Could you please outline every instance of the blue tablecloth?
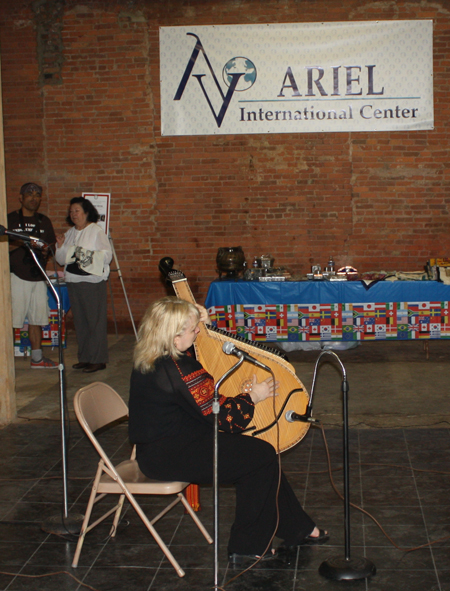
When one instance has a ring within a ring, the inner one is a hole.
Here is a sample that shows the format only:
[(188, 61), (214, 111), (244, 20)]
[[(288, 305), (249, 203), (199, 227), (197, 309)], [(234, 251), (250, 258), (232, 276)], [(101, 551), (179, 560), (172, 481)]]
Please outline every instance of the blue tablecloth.
[(211, 283), (205, 303), (214, 325), (254, 341), (292, 342), (315, 341), (399, 340), (412, 339), (450, 339), (449, 307), (450, 286), (434, 281), (379, 281), (368, 287), (360, 281), (332, 282), (326, 281), (283, 282), (262, 282), (237, 280), (217, 280)]
[[(62, 310), (66, 313), (70, 308), (70, 304), (67, 287), (68, 286), (64, 283), (60, 284), (53, 284), (55, 288), (59, 294), (61, 300), (61, 304)], [(53, 293), (50, 287), (48, 287), (48, 301), (50, 310), (57, 310), (57, 303)]]
[(264, 282), (236, 280), (215, 280), (210, 285), (205, 304), (207, 308), (214, 306), (232, 305), (248, 303), (257, 305), (266, 304), (305, 304), (395, 302), (445, 301), (450, 300), (450, 286), (434, 281), (379, 281), (366, 288), (361, 281), (332, 282), (328, 281), (272, 282)]

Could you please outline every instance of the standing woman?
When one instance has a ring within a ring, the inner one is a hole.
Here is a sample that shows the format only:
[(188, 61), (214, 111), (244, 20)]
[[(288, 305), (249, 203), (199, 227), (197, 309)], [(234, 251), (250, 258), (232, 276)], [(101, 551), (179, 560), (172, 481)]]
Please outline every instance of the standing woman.
[(110, 271), (109, 264), (112, 258), (112, 252), (108, 237), (97, 224), (99, 217), (97, 210), (89, 200), (82, 197), (71, 198), (67, 221), (73, 227), (66, 234), (57, 236), (56, 261), (65, 267), (65, 275), (78, 343), (78, 362), (73, 367), (87, 373), (105, 369), (108, 361), (107, 330), (107, 289), (106, 282)]

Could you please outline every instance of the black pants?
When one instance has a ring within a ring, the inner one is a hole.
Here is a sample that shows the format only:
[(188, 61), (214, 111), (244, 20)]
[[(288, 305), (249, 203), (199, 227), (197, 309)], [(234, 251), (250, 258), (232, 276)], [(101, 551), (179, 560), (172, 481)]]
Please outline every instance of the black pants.
[[(218, 481), (223, 484), (234, 484), (236, 489), (236, 507), (235, 520), (232, 526), (227, 551), (242, 554), (261, 554), (266, 548), (274, 532), (277, 521), (277, 505), (276, 500), (279, 475), (278, 459), (274, 449), (270, 444), (258, 439), (243, 435), (219, 433)], [(213, 437), (210, 433), (186, 444), (165, 440), (159, 442), (158, 448), (165, 451), (160, 454), (156, 452), (154, 445), (137, 445), (137, 457), (141, 470), (149, 477), (162, 479), (181, 480), (202, 484), (210, 484), (213, 479)], [(315, 524), (302, 508), (283, 472), (278, 497), (279, 520), (276, 535), (290, 545), (301, 540), (313, 531)]]

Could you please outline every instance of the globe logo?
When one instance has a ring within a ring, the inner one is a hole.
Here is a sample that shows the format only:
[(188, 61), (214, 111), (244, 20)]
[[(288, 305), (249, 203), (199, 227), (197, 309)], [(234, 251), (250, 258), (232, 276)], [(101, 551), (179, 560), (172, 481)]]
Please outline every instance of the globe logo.
[(227, 86), (230, 86), (232, 81), (232, 74), (243, 74), (240, 78), (235, 91), (246, 91), (255, 83), (257, 75), (256, 68), (252, 61), (244, 57), (234, 57), (227, 62), (224, 67), (222, 72), (224, 81)]

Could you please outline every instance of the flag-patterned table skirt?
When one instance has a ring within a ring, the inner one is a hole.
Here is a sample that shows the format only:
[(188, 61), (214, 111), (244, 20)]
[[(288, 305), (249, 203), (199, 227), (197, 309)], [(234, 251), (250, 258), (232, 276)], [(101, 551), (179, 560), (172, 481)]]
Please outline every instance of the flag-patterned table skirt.
[(393, 302), (361, 303), (256, 305), (246, 304), (215, 306), (208, 309), (213, 324), (217, 327), (253, 341), (290, 342), (313, 341), (403, 340), (414, 339), (450, 339), (449, 308), (449, 301), (424, 301), (422, 302)]
[[(58, 347), (58, 310), (50, 310), (49, 322), (48, 326), (42, 327), (42, 346)], [(20, 329), (14, 329), (14, 350), (15, 356), (26, 356), (31, 355), (31, 345), (28, 333), (28, 323), (26, 319), (24, 326)], [(66, 347), (66, 335), (65, 316), (63, 312), (61, 330), (62, 334), (62, 341), (63, 347)]]

